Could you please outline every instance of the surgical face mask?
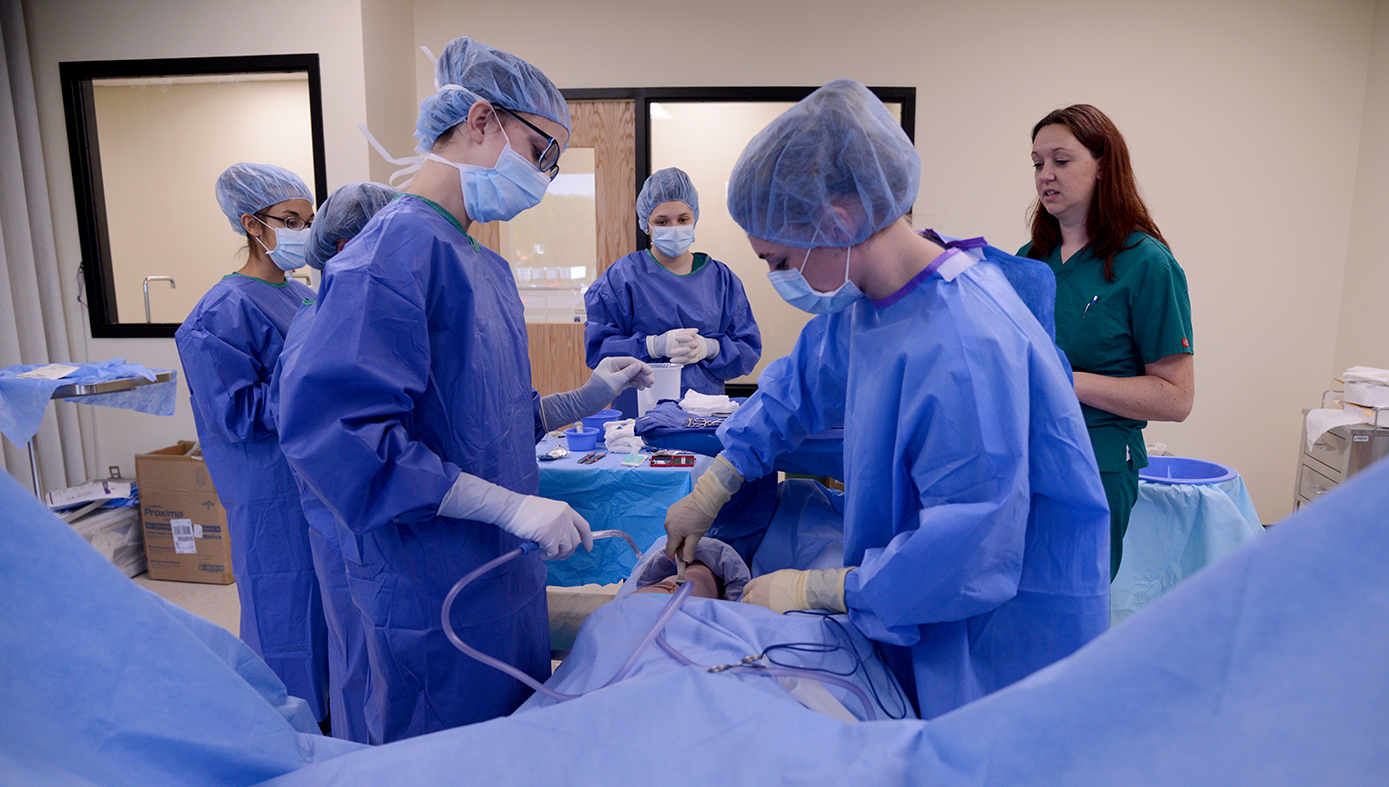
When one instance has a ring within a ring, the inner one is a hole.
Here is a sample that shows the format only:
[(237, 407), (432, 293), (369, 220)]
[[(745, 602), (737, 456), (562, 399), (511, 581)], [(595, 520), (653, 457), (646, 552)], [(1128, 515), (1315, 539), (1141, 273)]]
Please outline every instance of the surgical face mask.
[(652, 245), (668, 257), (680, 257), (692, 246), (695, 236), (693, 224), (666, 227), (652, 227)]
[(864, 295), (848, 277), (851, 247), (846, 251), (845, 282), (833, 291), (826, 293), (813, 290), (804, 277), (802, 271), (812, 250), (808, 250), (800, 269), (772, 271), (768, 274), (768, 278), (780, 296), (790, 304), (804, 311), (814, 314), (829, 314), (841, 311)]
[(539, 204), (550, 184), (550, 178), (510, 146), (509, 139), (502, 128), (505, 144), (495, 166), (490, 168), (453, 162), (431, 153), (425, 158), (451, 166), (459, 170), (462, 193), (469, 217), (478, 222), (509, 221), (520, 213)]
[[(272, 228), (275, 233), (277, 244), (273, 250), (266, 247), (260, 239), (256, 239), (266, 251), (271, 260), (282, 270), (288, 272), (305, 266), (305, 253), (310, 233), (310, 228), (295, 230), (284, 228)], [(271, 226), (257, 217), (255, 218), (267, 227)]]

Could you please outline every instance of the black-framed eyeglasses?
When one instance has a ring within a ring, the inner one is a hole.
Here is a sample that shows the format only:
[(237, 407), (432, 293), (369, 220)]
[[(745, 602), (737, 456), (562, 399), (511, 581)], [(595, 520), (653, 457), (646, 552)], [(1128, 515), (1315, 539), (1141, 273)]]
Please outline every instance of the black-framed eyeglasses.
[(561, 152), (561, 147), (557, 140), (543, 131), (532, 123), (520, 116), (517, 112), (502, 106), (494, 105), (495, 109), (505, 112), (525, 125), (548, 141), (538, 160), (538, 168), (543, 172), (553, 181), (559, 172), (558, 162)]
[(305, 221), (297, 216), (288, 216), (282, 217), (258, 212), (252, 215), (265, 219), (274, 219), (281, 222), (287, 229), (294, 230), (301, 230), (312, 226), (312, 220)]

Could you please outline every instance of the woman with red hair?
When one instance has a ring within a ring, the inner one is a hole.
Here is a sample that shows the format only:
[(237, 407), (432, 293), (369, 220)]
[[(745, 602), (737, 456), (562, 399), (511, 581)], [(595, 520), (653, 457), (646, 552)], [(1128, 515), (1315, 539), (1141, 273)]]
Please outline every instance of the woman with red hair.
[(1111, 512), (1111, 578), (1118, 571), (1124, 534), (1137, 493), (1138, 471), (1148, 464), (1142, 429), (1150, 420), (1183, 421), (1191, 411), (1195, 388), (1190, 304), (1185, 276), (1141, 199), (1124, 139), (1112, 121), (1094, 106), (1079, 104), (1051, 112), (1034, 126), (1032, 155), (1038, 199), (1032, 210), (1031, 240), (1018, 254), (1047, 262), (1057, 276), (1056, 339), (1075, 369), (1074, 386), (1083, 410)]

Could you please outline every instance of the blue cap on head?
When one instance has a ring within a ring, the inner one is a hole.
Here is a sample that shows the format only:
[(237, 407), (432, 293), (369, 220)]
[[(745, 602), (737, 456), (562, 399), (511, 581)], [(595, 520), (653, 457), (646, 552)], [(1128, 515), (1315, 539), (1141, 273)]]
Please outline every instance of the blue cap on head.
[(750, 141), (732, 170), (728, 190), (728, 209), (733, 219), (752, 236), (784, 245), (802, 248), (853, 246), (908, 213), (916, 197), (920, 178), (920, 158), (911, 140), (877, 97), (857, 80), (837, 80), (821, 87), (769, 124)]
[(351, 240), (363, 229), (372, 217), (398, 194), (397, 190), (381, 184), (370, 182), (356, 182), (341, 186), (330, 195), (319, 208), (310, 232), (305, 253), (305, 262), (314, 269), (322, 270), (326, 262), (338, 252), (338, 240)]
[(540, 70), (520, 58), (465, 37), (451, 40), (436, 63), (436, 93), (421, 101), (415, 136), (419, 141), (417, 151), (428, 153), (440, 135), (465, 120), (473, 104), (480, 100), (518, 112), (530, 113), (556, 122), (568, 131), (572, 130), (568, 104), (560, 92)]
[(691, 208), (696, 225), (699, 217), (698, 193), (686, 173), (674, 167), (660, 170), (652, 174), (645, 182), (636, 200), (636, 211), (642, 232), (649, 232), (649, 217), (656, 207), (667, 201), (681, 201)]
[(216, 196), (219, 205), (238, 234), (246, 233), (241, 221), (242, 214), (253, 214), (280, 202), (292, 199), (304, 199), (313, 202), (312, 194), (302, 178), (287, 169), (273, 165), (249, 163), (242, 162), (231, 166), (218, 177), (215, 188)]

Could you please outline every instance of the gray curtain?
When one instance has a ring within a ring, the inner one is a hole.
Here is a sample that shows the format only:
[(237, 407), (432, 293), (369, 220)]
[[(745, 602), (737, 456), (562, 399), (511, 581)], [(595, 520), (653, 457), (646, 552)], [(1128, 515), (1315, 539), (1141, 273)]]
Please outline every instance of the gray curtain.
[[(0, 0), (0, 28), (4, 49), (0, 94), (0, 256), (0, 366), (71, 361), (75, 357), (66, 328), (33, 79), (20, 0)], [(82, 483), (85, 475), (79, 419), (73, 403), (50, 404), (41, 429), (33, 441), (45, 491)], [(32, 475), (25, 446), (15, 446), (3, 437), (5, 469), (28, 486)]]

